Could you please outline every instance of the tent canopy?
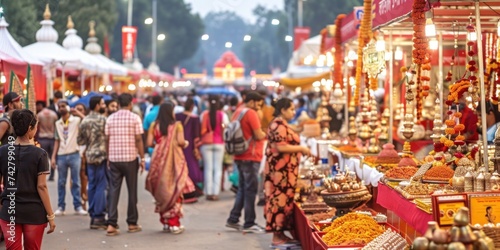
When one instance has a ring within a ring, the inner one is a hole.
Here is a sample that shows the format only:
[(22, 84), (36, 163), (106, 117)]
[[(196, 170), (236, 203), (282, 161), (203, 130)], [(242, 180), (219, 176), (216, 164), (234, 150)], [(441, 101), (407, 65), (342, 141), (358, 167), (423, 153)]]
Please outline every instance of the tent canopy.
[(31, 56), (23, 50), (21, 46), (14, 40), (7, 28), (8, 24), (3, 16), (0, 19), (0, 60), (4, 60), (8, 61), (15, 60), (11, 63), (26, 63), (40, 65), (44, 65), (41, 61)]
[(96, 92), (91, 92), (86, 95), (75, 101), (70, 103), (70, 107), (74, 107), (78, 104), (82, 104), (86, 106), (85, 107), (89, 108), (89, 104), (90, 100), (93, 96), (102, 96), (104, 100), (111, 100), (112, 98), (111, 96)]

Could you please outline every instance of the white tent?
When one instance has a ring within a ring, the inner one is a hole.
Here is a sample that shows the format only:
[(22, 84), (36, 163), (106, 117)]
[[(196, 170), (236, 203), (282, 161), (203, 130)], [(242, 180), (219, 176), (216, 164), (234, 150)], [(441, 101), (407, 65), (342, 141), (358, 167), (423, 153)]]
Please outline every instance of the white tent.
[[(24, 51), (29, 54), (41, 61), (47, 64), (55, 62), (63, 64), (70, 62), (76, 63), (80, 62), (79, 58), (75, 55), (62, 47), (61, 45), (57, 44), (58, 35), (57, 31), (53, 28), (54, 22), (50, 19), (51, 15), (47, 3), (47, 6), (44, 15), (44, 20), (39, 23), (43, 26), (36, 32), (36, 38), (37, 42), (24, 47)], [(89, 63), (85, 66), (90, 66), (93, 64)]]
[(7, 28), (10, 25), (6, 21), (3, 15), (0, 19), (0, 60), (4, 60), (9, 61), (9, 59), (13, 59), (19, 62), (25, 62), (31, 64), (43, 65), (43, 63), (35, 58), (26, 53), (18, 43), (14, 39), (9, 32)]
[[(67, 49), (73, 54), (77, 56), (82, 61), (87, 62), (85, 65), (88, 67), (82, 68), (95, 73), (110, 73), (111, 67), (96, 58), (92, 55), (86, 51), (82, 49), (83, 45), (83, 40), (77, 34), (77, 30), (74, 29), (74, 24), (70, 15), (68, 18), (68, 29), (65, 33), (66, 37), (63, 41), (63, 46)], [(77, 64), (73, 62), (69, 62), (67, 66), (72, 68), (82, 66), (81, 64)]]
[[(44, 63), (53, 67), (59, 62), (62, 66), (62, 77), (61, 82), (62, 88), (62, 92), (65, 93), (65, 73), (64, 68), (67, 63), (81, 63), (78, 57), (67, 50), (57, 43), (58, 36), (57, 31), (53, 28), (54, 22), (50, 18), (51, 16), (48, 4), (47, 3), (44, 15), (44, 20), (39, 23), (42, 25), (41, 29), (37, 31), (36, 36), (37, 42), (22, 48), (26, 52)], [(50, 94), (50, 97), (53, 97), (53, 89), (51, 75), (51, 69), (47, 67), (47, 78), (49, 78), (47, 82), (47, 89)], [(92, 64), (87, 62), (86, 67), (92, 67)]]
[(101, 54), (102, 50), (101, 46), (97, 43), (98, 39), (95, 36), (94, 24), (92, 21), (90, 24), (90, 28), (89, 37), (87, 40), (87, 45), (85, 46), (85, 50), (100, 61), (105, 64), (110, 68), (109, 73), (113, 75), (120, 76), (125, 76), (129, 73), (126, 67), (120, 64), (113, 61)]

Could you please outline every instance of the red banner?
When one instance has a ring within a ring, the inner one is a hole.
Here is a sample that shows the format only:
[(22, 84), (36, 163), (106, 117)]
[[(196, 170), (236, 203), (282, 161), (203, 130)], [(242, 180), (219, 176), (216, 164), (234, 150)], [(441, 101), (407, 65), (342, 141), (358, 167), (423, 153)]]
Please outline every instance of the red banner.
[(346, 42), (350, 39), (357, 36), (359, 29), (360, 25), (360, 21), (363, 15), (364, 11), (363, 12), (363, 7), (354, 7), (354, 11), (349, 14), (343, 19), (342, 18), (341, 31), (341, 39), (342, 43)]
[(310, 28), (308, 27), (295, 27), (294, 32), (294, 51), (298, 49), (302, 43), (304, 41), (310, 38)]
[(131, 26), (123, 26), (122, 29), (122, 45), (123, 61), (131, 61), (133, 60), (134, 50), (136, 45), (137, 35), (137, 27)]
[(372, 29), (376, 29), (380, 27), (401, 19), (404, 18), (411, 13), (412, 10), (413, 0), (373, 0), (373, 12)]

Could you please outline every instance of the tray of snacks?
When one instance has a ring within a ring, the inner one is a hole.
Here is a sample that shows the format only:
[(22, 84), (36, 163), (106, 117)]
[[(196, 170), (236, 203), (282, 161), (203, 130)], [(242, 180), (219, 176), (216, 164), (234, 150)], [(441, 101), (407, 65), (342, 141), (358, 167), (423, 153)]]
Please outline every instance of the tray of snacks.
[(396, 167), (388, 170), (385, 174), (385, 178), (391, 181), (396, 181), (409, 180), (418, 170), (418, 168), (414, 167)]
[(450, 179), (454, 176), (454, 172), (451, 168), (446, 165), (441, 163), (442, 162), (435, 162), (431, 168), (425, 172), (425, 173), (422, 178), (423, 181), (436, 181), (439, 183), (448, 183)]
[(364, 246), (382, 234), (389, 226), (385, 223), (379, 223), (370, 216), (362, 213), (349, 213), (345, 215), (337, 218), (328, 226), (324, 225), (322, 226), (323, 230), (318, 233), (329, 248), (348, 247), (362, 247)]
[(447, 178), (449, 179), (445, 178), (424, 178), (426, 177), (422, 178), (422, 182), (424, 183), (439, 184), (449, 184), (449, 180), (451, 179)]
[(390, 228), (388, 228), (383, 234), (379, 236), (362, 248), (364, 250), (370, 250), (391, 249), (409, 249), (409, 241), (396, 231)]
[(413, 203), (416, 204), (416, 207), (425, 212), (429, 214), (432, 214), (432, 199), (430, 198), (422, 198), (420, 199), (415, 199), (414, 198)]
[(411, 200), (419, 198), (429, 198), (433, 192), (439, 188), (439, 186), (440, 185), (415, 182), (411, 182), (407, 187), (396, 186), (394, 189), (403, 195), (406, 199)]
[(332, 209), (326, 212), (311, 214), (306, 214), (306, 216), (311, 223), (319, 223), (323, 221), (331, 220), (335, 215), (336, 210), (337, 209), (333, 208)]

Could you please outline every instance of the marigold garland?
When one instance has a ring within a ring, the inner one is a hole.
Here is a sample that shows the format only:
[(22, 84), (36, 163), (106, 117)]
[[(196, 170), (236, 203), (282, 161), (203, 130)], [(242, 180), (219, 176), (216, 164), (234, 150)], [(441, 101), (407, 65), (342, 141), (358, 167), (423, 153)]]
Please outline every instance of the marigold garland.
[(413, 23), (414, 36), (413, 41), (413, 52), (412, 50), (413, 61), (416, 65), (416, 94), (417, 92), (416, 100), (416, 118), (420, 121), (422, 117), (423, 99), (429, 95), (429, 83), (430, 79), (429, 75), (430, 65), (428, 46), (428, 40), (425, 35), (425, 10), (426, 0), (414, 0), (412, 13), (411, 15)]
[(372, 11), (372, 0), (364, 0), (364, 13), (361, 21), (360, 30), (358, 38), (358, 47), (357, 51), (358, 57), (356, 67), (356, 76), (355, 78), (356, 86), (354, 94), (354, 105), (359, 106), (360, 91), (361, 85), (363, 65), (362, 63), (363, 55), (363, 49), (368, 42), (370, 41), (372, 34), (371, 30), (372, 26), (372, 19), (371, 15)]
[(343, 62), (342, 57), (342, 47), (341, 32), (342, 20), (347, 15), (343, 14), (339, 14), (336, 19), (335, 24), (334, 49), (335, 47), (334, 58), (334, 63), (335, 61), (334, 68), (334, 81), (335, 83), (339, 83), (341, 87), (342, 90), (343, 88), (343, 84), (342, 63), (340, 62)]

